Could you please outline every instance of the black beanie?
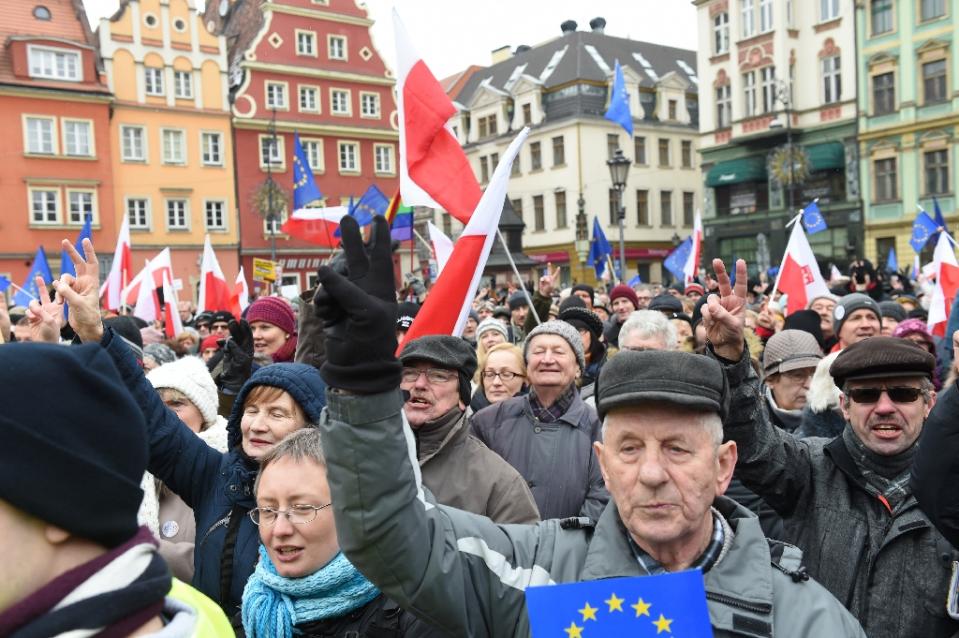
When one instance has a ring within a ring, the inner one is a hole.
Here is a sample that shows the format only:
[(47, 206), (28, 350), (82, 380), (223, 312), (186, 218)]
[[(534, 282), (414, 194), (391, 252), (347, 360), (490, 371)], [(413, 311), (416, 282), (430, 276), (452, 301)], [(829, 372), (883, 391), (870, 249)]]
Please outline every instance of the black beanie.
[(825, 342), (821, 327), (821, 318), (815, 310), (798, 310), (785, 318), (783, 330), (791, 329), (804, 331), (812, 335), (818, 343), (821, 349), (825, 349)]
[(589, 295), (591, 302), (595, 302), (595, 293), (594, 288), (586, 284), (576, 284), (571, 289), (571, 293), (574, 293), (578, 291), (584, 291)]
[(0, 384), (7, 397), (17, 397), (5, 402), (0, 421), (0, 499), (41, 520), (111, 549), (131, 539), (138, 530), (137, 513), (144, 494), (139, 486), (149, 458), (145, 420), (109, 355), (97, 344), (69, 346), (31, 343), (0, 346)]

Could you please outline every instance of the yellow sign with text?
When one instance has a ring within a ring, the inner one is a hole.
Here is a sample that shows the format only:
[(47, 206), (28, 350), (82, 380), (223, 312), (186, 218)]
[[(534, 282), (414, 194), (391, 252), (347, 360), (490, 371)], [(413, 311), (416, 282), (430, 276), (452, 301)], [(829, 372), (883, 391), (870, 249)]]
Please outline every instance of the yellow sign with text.
[(258, 281), (275, 282), (277, 278), (277, 263), (273, 261), (265, 259), (253, 258), (253, 268), (252, 279)]

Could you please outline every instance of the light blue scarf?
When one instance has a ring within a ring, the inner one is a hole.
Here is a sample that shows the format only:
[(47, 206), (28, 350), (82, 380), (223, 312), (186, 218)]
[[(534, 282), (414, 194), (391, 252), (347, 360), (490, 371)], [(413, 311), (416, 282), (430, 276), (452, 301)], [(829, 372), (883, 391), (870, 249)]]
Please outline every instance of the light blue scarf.
[(319, 570), (308, 576), (300, 578), (284, 578), (278, 574), (264, 547), (260, 545), (259, 550), (260, 558), (254, 573), (249, 579), (245, 587), (242, 599), (242, 621), (247, 638), (292, 638), (294, 626), (327, 618), (337, 618), (366, 605), (380, 594), (379, 590), (371, 583), (339, 552), (332, 560)]

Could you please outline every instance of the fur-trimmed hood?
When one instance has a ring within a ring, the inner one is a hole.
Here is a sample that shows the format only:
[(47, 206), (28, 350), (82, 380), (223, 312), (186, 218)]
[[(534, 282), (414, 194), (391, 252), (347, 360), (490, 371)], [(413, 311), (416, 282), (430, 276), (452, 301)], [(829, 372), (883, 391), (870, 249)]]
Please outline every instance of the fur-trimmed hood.
[(835, 352), (823, 358), (817, 366), (807, 393), (807, 406), (812, 412), (819, 413), (829, 410), (838, 410), (840, 403), (840, 390), (835, 384), (832, 377), (829, 373), (829, 368), (839, 353)]

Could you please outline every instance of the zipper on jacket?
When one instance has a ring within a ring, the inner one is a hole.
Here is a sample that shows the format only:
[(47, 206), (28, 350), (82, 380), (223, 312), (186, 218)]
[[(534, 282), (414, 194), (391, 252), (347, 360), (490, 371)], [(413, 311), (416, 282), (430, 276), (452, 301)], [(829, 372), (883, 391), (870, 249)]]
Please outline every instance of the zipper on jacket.
[(214, 532), (217, 528), (228, 524), (230, 520), (230, 515), (228, 514), (227, 516), (217, 521), (207, 530), (199, 544), (197, 544), (197, 548), (202, 547), (205, 542), (212, 532)]
[(707, 599), (712, 600), (727, 605), (755, 613), (769, 615), (772, 611), (772, 605), (765, 603), (752, 603), (720, 594), (707, 591), (706, 594)]

